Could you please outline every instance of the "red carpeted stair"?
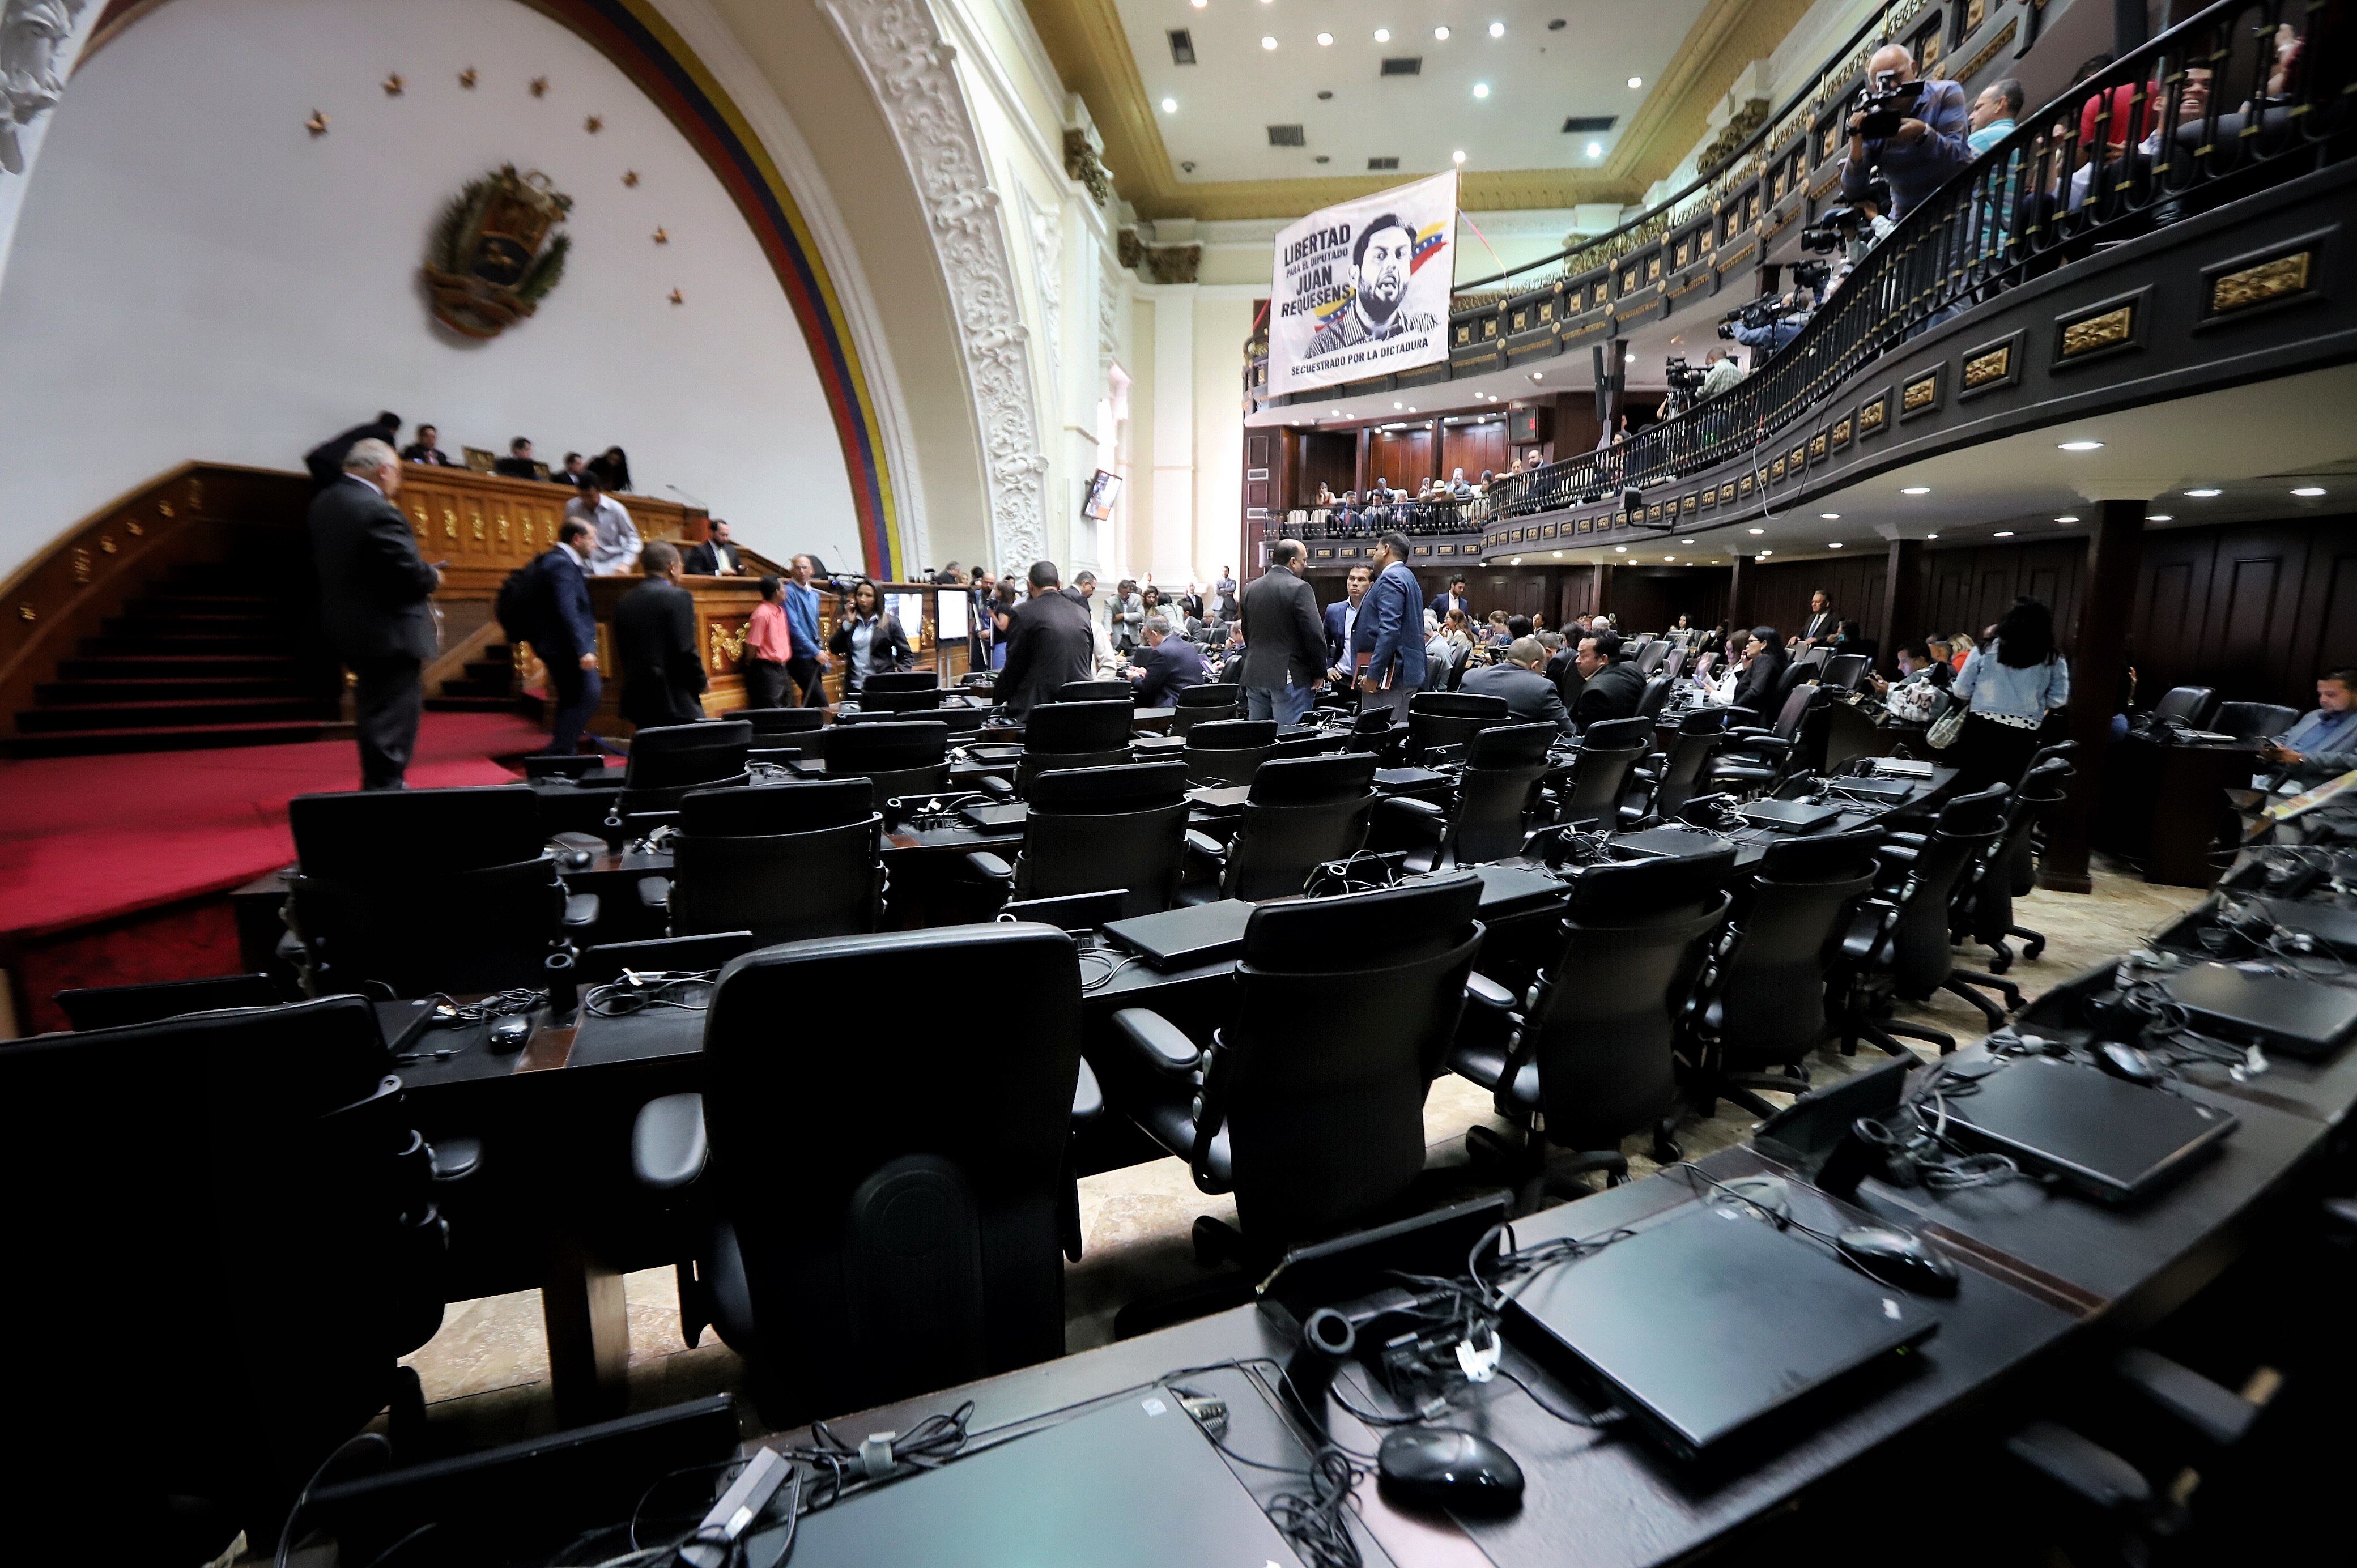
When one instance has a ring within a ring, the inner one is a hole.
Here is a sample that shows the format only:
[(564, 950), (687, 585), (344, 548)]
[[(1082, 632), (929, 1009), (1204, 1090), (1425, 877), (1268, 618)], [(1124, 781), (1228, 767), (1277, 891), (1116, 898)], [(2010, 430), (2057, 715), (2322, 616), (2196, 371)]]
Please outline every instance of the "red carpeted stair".
[(145, 590), (59, 666), (55, 679), (35, 688), (34, 705), (16, 714), (16, 735), (4, 742), (7, 755), (23, 757), (294, 743), (348, 736), (330, 677), (299, 657), (298, 638), (307, 620), (303, 595), (265, 560), (236, 560), (217, 564), (185, 564)]

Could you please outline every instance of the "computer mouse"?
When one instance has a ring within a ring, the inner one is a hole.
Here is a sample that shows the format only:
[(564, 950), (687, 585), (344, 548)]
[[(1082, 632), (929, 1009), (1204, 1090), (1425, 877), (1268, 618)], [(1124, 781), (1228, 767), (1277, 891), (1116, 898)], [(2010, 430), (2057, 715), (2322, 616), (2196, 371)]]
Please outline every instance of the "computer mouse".
[(532, 1031), (529, 1017), (518, 1015), (501, 1017), (493, 1023), (490, 1031), (490, 1047), (496, 1054), (520, 1050), (526, 1043)]
[(1384, 1437), (1378, 1454), (1381, 1487), (1391, 1499), (1412, 1506), (1471, 1513), (1509, 1512), (1519, 1508), (1525, 1483), (1519, 1463), (1493, 1442), (1465, 1429), (1416, 1426), (1395, 1430)]
[(2141, 1048), (2115, 1040), (2099, 1042), (2093, 1048), (2095, 1065), (2109, 1075), (2129, 1081), (2147, 1086), (2158, 1086), (2167, 1076)]
[(1958, 1291), (1959, 1273), (1955, 1265), (1917, 1234), (1886, 1227), (1866, 1226), (1844, 1230), (1835, 1240), (1839, 1254), (1878, 1281), (1917, 1294), (1952, 1296)]

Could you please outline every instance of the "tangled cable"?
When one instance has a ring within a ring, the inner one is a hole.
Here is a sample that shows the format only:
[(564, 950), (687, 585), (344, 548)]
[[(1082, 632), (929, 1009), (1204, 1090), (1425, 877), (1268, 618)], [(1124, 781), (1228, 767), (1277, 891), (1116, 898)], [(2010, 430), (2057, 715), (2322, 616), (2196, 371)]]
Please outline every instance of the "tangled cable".
[(718, 972), (716, 969), (694, 972), (640, 972), (625, 970), (620, 978), (591, 987), (584, 995), (583, 1004), (591, 1015), (602, 1017), (624, 1016), (656, 1006), (699, 1012), (709, 1008)]

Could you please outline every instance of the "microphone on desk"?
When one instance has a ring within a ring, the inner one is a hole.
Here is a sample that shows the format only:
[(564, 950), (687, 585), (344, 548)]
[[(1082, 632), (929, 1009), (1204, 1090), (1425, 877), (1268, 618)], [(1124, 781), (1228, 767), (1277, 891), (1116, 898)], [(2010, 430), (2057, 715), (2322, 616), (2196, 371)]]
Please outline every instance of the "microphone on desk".
[(666, 484), (664, 488), (686, 500), (689, 504), (708, 512), (710, 509), (708, 504), (675, 485)]

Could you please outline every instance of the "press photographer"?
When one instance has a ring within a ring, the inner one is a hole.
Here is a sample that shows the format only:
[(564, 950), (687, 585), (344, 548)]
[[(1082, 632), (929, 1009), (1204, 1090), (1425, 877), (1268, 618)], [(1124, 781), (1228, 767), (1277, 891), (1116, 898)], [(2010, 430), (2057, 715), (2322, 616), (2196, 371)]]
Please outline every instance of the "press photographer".
[(1782, 295), (1757, 300), (1730, 314), (1717, 326), (1719, 336), (1760, 351), (1762, 358), (1774, 354), (1796, 338), (1813, 312), (1816, 298), (1812, 289), (1803, 285)]
[(1696, 403), (1706, 380), (1706, 369), (1690, 365), (1684, 356), (1670, 356), (1664, 361), (1664, 381), (1669, 391), (1661, 406), (1660, 416), (1665, 420), (1689, 409)]
[(1852, 267), (1861, 262), (1873, 246), (1889, 234), (1895, 225), (1887, 213), (1890, 199), (1887, 181), (1873, 179), (1853, 205), (1831, 209), (1803, 229), (1799, 241), (1803, 251), (1819, 256), (1839, 252)]
[(1948, 81), (1919, 81), (1913, 54), (1903, 45), (1892, 44), (1878, 50), (1868, 62), (1867, 77), (1871, 87), (1849, 119), (1850, 145), (1840, 169), (1843, 195), (1853, 205), (1863, 199), (1876, 173), (1887, 179), (1891, 196), (1890, 218), (1895, 222), (1972, 160), (1966, 143), (1971, 113), (1960, 84)]

